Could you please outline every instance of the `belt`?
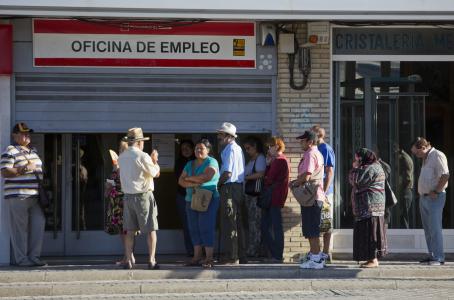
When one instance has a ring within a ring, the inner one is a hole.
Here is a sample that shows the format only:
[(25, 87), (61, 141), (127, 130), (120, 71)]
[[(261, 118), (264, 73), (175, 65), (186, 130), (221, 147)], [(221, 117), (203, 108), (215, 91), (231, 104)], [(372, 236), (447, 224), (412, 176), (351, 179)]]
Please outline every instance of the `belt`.
[[(427, 193), (423, 194), (423, 196), (429, 196), (430, 194), (431, 193)], [(436, 192), (434, 193), (437, 194), (437, 195), (441, 193), (440, 191), (440, 193)]]
[(151, 192), (152, 192), (154, 191), (150, 189), (150, 190), (147, 191), (142, 193), (135, 193), (129, 194), (131, 193), (125, 193), (125, 195), (130, 195), (134, 196), (141, 195)]
[(238, 182), (228, 182), (230, 183), (226, 183), (223, 185), (236, 184), (241, 184), (241, 185), (244, 183), (240, 182), (242, 183)]

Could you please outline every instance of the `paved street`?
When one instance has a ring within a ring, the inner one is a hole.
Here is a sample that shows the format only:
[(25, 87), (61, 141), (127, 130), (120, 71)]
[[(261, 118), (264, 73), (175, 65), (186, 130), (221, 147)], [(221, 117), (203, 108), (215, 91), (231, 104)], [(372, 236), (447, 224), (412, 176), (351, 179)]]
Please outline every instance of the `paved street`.
[[(163, 299), (187, 300), (200, 299), (246, 299), (266, 299), (275, 300), (312, 299), (369, 299), (373, 300), (382, 299), (398, 299), (402, 300), (407, 299), (417, 300), (438, 299), (454, 299), (454, 287), (451, 289), (410, 289), (394, 290), (386, 289), (364, 290), (333, 290), (311, 291), (280, 291), (258, 292), (236, 292), (202, 293), (180, 293), (127, 295), (105, 295), (75, 296), (37, 297), (24, 297), (20, 299), (112, 299)], [(2, 298), (5, 299), (18, 299), (20, 298)]]

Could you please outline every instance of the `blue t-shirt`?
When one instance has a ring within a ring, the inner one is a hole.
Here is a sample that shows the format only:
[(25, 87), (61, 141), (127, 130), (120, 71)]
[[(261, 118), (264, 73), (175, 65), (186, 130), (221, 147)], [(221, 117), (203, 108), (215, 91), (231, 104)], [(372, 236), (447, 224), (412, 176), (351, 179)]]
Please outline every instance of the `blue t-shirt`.
[[(200, 175), (204, 173), (207, 167), (212, 167), (217, 171), (210, 181), (204, 183), (199, 187), (201, 188), (212, 191), (214, 197), (219, 197), (219, 193), (217, 189), (217, 185), (220, 177), (219, 170), (219, 166), (217, 160), (211, 157), (207, 157), (202, 164), (194, 169), (194, 174), (192, 174), (192, 164), (195, 163), (195, 160), (191, 160), (185, 165), (184, 170), (189, 176), (195, 176)], [(186, 188), (186, 193), (185, 200), (190, 203), (192, 199), (193, 188)]]
[[(321, 143), (323, 144), (318, 145), (318, 149), (322, 154), (324, 161), (324, 166), (327, 167), (333, 167), (333, 171), (334, 173), (335, 165), (335, 156), (333, 148), (329, 145), (325, 143)], [(326, 195), (333, 194), (333, 190), (334, 176), (329, 187), (326, 193)], [(326, 176), (326, 171), (324, 174), (324, 179)]]

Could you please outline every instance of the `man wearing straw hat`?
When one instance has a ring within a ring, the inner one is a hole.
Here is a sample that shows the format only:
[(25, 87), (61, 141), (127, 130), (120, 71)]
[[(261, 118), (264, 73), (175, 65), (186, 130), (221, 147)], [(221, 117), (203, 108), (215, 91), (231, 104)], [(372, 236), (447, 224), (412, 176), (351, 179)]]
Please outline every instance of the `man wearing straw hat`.
[(158, 213), (155, 199), (153, 195), (154, 185), (153, 178), (159, 177), (160, 169), (158, 162), (158, 154), (156, 150), (152, 151), (151, 156), (143, 152), (144, 142), (150, 138), (143, 136), (142, 128), (131, 128), (122, 140), (127, 142), (129, 147), (119, 157), (118, 161), (120, 172), (120, 179), (124, 197), (123, 227), (127, 232), (125, 242), (125, 251), (126, 261), (122, 266), (126, 269), (132, 269), (133, 265), (132, 260), (133, 245), (135, 232), (139, 231), (146, 234), (149, 251), (148, 269), (157, 269), (159, 268), (155, 258), (158, 224), (157, 217)]
[(245, 207), (243, 195), (244, 170), (245, 164), (244, 155), (240, 146), (235, 142), (236, 134), (236, 128), (232, 123), (224, 122), (219, 130), (217, 130), (217, 136), (219, 144), (223, 149), (221, 153), (222, 165), (220, 171), (220, 179), (219, 179), (221, 203), (221, 234), (224, 238), (225, 252), (222, 263), (229, 264), (247, 263), (246, 254), (246, 245), (243, 222)]

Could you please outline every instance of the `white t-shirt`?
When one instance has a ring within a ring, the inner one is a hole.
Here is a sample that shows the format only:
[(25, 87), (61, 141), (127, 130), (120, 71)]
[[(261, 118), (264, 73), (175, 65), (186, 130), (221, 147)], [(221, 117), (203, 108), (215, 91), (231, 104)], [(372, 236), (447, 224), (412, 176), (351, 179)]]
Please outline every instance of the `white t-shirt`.
[[(421, 195), (427, 194), (435, 190), (441, 176), (449, 174), (448, 163), (445, 154), (439, 151), (432, 147), (422, 165), (420, 175), (418, 181), (418, 193)], [(448, 184), (447, 182), (442, 190), (447, 188)]]

